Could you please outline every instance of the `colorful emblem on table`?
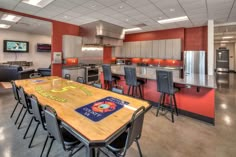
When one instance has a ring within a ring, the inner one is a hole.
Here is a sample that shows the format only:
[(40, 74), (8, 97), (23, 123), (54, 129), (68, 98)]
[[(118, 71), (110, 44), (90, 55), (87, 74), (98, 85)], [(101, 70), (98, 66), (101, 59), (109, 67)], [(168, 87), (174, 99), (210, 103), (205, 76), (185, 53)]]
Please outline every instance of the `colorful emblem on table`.
[(93, 111), (102, 113), (114, 111), (116, 108), (116, 104), (113, 102), (106, 101), (102, 102), (98, 102), (94, 103), (94, 106), (93, 104), (92, 109)]
[(116, 112), (122, 108), (125, 106), (123, 105), (128, 105), (129, 103), (113, 97), (105, 97), (105, 98), (98, 100), (94, 102), (88, 104), (84, 106), (77, 108), (75, 111), (86, 117), (95, 122), (97, 122), (112, 114)]

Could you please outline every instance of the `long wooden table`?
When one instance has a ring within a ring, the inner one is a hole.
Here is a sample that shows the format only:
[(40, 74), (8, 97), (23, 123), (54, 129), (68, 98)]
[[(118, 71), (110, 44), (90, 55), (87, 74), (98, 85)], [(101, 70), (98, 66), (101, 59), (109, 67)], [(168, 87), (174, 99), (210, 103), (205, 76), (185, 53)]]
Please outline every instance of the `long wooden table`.
[[(42, 105), (48, 105), (52, 107), (57, 111), (58, 117), (62, 120), (64, 127), (74, 135), (80, 140), (87, 146), (87, 156), (95, 156), (95, 151), (97, 147), (101, 147), (105, 146), (114, 140), (118, 136), (122, 133), (122, 130), (125, 130), (135, 110), (142, 106), (143, 106), (147, 109), (151, 107), (148, 102), (143, 100), (137, 99), (127, 96), (114, 93), (110, 91), (105, 90), (96, 88), (95, 87), (83, 84), (53, 76), (49, 77), (45, 77), (34, 79), (19, 80), (15, 81), (17, 86), (22, 86), (28, 95), (34, 94)], [(75, 111), (78, 108), (106, 97), (111, 96), (115, 98), (129, 102), (129, 105), (125, 106), (121, 109), (117, 111), (105, 118), (100, 121), (95, 122)]]

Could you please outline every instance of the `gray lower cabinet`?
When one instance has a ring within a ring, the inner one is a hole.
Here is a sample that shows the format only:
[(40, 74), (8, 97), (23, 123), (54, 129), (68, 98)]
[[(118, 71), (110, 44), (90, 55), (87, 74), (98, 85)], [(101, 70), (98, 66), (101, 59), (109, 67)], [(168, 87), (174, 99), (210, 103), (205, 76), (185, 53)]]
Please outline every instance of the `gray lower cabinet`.
[(62, 74), (64, 78), (65, 74), (70, 74), (71, 80), (76, 81), (77, 77), (79, 76), (84, 78), (85, 74), (85, 69), (83, 68), (76, 67), (72, 68), (65, 68), (62, 70)]

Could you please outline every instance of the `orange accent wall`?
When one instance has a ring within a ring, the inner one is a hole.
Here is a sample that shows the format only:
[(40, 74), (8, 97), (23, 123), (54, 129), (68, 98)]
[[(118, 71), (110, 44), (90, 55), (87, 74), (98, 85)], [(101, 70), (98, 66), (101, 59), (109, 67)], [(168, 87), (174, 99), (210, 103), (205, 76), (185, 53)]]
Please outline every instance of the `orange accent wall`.
[(110, 64), (112, 61), (112, 47), (104, 47), (103, 54), (103, 63), (106, 64)]
[[(62, 52), (62, 36), (65, 35), (72, 35), (79, 36), (79, 28), (81, 27), (74, 25), (65, 23), (56, 21), (53, 21), (52, 24), (52, 57), (51, 57), (53, 61), (53, 52)], [(52, 75), (57, 76), (62, 76), (62, 64), (53, 64), (52, 73)]]

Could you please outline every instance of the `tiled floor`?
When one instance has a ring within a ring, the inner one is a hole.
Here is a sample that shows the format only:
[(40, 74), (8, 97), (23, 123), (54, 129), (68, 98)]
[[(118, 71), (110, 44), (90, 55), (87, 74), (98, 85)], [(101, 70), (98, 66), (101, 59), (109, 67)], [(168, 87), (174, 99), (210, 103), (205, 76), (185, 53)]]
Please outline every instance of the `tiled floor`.
[[(172, 123), (164, 116), (155, 117), (155, 109), (152, 109), (146, 114), (145, 119), (142, 137), (140, 141), (144, 157), (236, 157), (236, 86), (236, 74), (231, 74), (229, 75), (221, 75), (218, 78), (219, 87), (216, 92), (216, 122), (215, 126), (210, 125), (184, 116), (177, 116), (174, 124)], [(15, 103), (13, 96), (10, 90), (0, 90), (0, 157), (34, 157), (39, 156), (41, 150), (46, 136), (46, 134), (40, 127), (40, 131), (37, 134), (33, 144), (33, 148), (29, 149), (27, 148), (29, 141), (29, 137), (25, 140), (22, 139), (27, 123), (25, 122), (20, 130), (17, 130), (14, 124), (15, 116), (11, 120), (9, 117)], [(58, 144), (55, 144), (52, 149), (52, 153), (49, 155), (57, 157), (62, 156), (63, 157), (67, 155)], [(134, 144), (129, 150), (127, 154), (128, 157), (134, 157), (138, 156), (136, 145)], [(75, 156), (85, 156), (85, 151), (84, 149)], [(170, 113), (166, 115), (170, 118)], [(30, 133), (32, 134), (32, 129)]]

